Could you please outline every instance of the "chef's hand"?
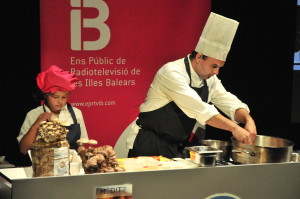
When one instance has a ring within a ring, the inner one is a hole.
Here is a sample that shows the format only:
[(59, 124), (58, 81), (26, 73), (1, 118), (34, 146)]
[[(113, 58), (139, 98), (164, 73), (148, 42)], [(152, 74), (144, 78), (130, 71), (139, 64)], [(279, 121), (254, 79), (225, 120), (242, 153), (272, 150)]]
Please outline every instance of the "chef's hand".
[(247, 144), (249, 143), (253, 144), (255, 140), (257, 132), (256, 131), (256, 126), (254, 121), (247, 110), (243, 108), (236, 110), (235, 115), (235, 120), (243, 124), (244, 124), (244, 130), (248, 131), (248, 133), (243, 132), (241, 136), (239, 136), (239, 133), (236, 133), (239, 138), (240, 137), (241, 137), (242, 142)]
[(251, 137), (252, 142), (253, 144), (256, 138), (257, 133), (256, 126), (254, 120), (250, 119), (252, 120), (247, 121), (244, 127), (244, 129), (248, 131), (249, 132)]
[(35, 125), (39, 126), (41, 122), (46, 121), (51, 121), (51, 119), (52, 113), (45, 112), (41, 114), (40, 114), (36, 121), (35, 121), (34, 125)]
[(232, 134), (236, 139), (237, 141), (247, 144), (252, 145), (254, 141), (253, 139), (253, 135), (250, 132), (243, 128), (238, 125), (236, 125), (236, 127), (232, 130)]

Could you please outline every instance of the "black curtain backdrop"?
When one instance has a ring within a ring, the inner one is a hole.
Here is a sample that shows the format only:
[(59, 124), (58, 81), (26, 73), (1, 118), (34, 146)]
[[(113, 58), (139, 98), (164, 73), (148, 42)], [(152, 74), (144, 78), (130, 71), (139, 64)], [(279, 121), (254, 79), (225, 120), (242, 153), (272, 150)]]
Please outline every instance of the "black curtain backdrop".
[[(276, 1), (266, 0), (256, 0), (252, 1), (236, 0), (226, 1), (212, 0), (212, 11), (225, 16), (238, 20), (240, 24), (226, 63), (219, 76), (227, 90), (235, 94), (242, 100), (249, 105), (252, 115), (256, 121), (258, 132), (260, 134), (281, 137), (295, 142), (295, 149), (300, 149), (300, 141), (297, 135), (300, 131), (300, 124), (291, 122), (292, 70), (294, 44), (296, 11), (296, 0), (280, 0)], [(2, 76), (1, 81), (1, 106), (0, 155), (6, 155), (8, 161), (18, 166), (25, 166), (30, 164), (28, 156), (20, 155), (16, 138), (27, 112), (40, 104), (32, 98), (36, 88), (35, 78), (40, 69), (40, 46), (39, 23), (39, 0), (23, 1), (0, 0), (1, 38), (1, 48), (0, 63)], [(207, 138), (229, 139), (232, 134), (208, 127)]]
[(30, 162), (29, 158), (19, 153), (18, 143), (16, 139), (19, 133), (20, 128), (25, 118), (27, 112), (31, 109), (39, 105), (38, 102), (34, 101), (33, 94), (36, 87), (35, 77), (40, 70), (39, 13), (39, 0), (27, 1), (1, 0), (0, 3), (1, 45), (0, 63), (1, 71), (1, 115), (2, 113), (0, 136), (0, 154), (5, 155), (7, 160), (17, 166), (25, 166), (31, 163)]
[[(294, 141), (296, 144), (295, 149), (299, 148), (300, 141), (297, 135), (300, 131), (300, 124), (291, 122), (292, 82), (292, 71), (295, 40), (296, 7), (297, 3), (296, 0), (288, 1), (283, 0), (277, 1), (266, 0), (262, 1), (257, 0), (253, 1), (246, 1), (234, 0), (228, 1), (212, 0), (212, 11), (237, 20), (240, 22), (239, 27), (226, 63), (219, 76), (227, 89), (238, 96), (242, 100), (247, 103), (256, 122), (258, 133), (264, 135), (276, 136)], [(231, 134), (225, 133), (227, 139)]]

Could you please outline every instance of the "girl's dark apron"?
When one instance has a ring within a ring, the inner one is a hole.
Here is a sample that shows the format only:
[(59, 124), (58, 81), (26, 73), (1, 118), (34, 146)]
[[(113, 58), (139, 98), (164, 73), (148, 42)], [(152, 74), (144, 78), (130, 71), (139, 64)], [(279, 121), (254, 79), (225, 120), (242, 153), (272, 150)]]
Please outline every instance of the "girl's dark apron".
[[(70, 149), (74, 149), (77, 150), (77, 145), (76, 140), (77, 142), (78, 138), (79, 140), (81, 135), (80, 124), (77, 123), (77, 120), (73, 109), (71, 105), (68, 102), (67, 106), (68, 110), (70, 113), (72, 117), (74, 124), (69, 125), (71, 126), (65, 127), (70, 131), (67, 134), (67, 139), (70, 145)], [(46, 110), (44, 106), (43, 107), (45, 113), (46, 111)]]
[[(156, 110), (148, 112), (142, 112), (140, 113), (136, 122), (141, 128), (135, 139), (133, 148), (129, 152), (128, 157), (147, 156), (163, 156), (169, 158), (180, 157), (184, 157), (184, 148), (189, 145), (189, 138), (196, 122), (196, 120), (188, 117), (174, 102), (171, 102), (166, 105)], [(208, 89), (207, 84), (205, 79), (204, 82), (204, 86), (200, 88), (196, 88), (191, 86), (192, 81), (188, 57), (186, 56), (184, 60), (186, 69), (190, 79), (190, 87), (196, 91), (203, 101), (207, 102), (208, 96)]]

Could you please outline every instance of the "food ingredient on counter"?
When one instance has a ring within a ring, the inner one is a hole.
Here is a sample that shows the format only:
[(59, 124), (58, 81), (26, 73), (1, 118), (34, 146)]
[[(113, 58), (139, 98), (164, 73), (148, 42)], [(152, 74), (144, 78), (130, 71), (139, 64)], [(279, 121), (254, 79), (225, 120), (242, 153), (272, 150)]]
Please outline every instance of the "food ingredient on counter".
[(93, 139), (81, 138), (75, 142), (79, 145), (79, 146), (87, 144), (92, 145), (96, 145), (99, 143), (97, 141)]
[(38, 139), (34, 141), (31, 145), (30, 153), (32, 160), (33, 177), (52, 176), (60, 176), (69, 175), (69, 144), (66, 138), (66, 134), (70, 131), (66, 127), (68, 124), (60, 122), (57, 119), (52, 121), (47, 121), (41, 122), (38, 131)]
[(80, 156), (82, 160), (82, 166), (86, 174), (97, 173), (118, 172), (126, 171), (123, 167), (120, 167), (116, 158), (116, 153), (112, 147), (108, 145), (101, 146), (96, 148), (89, 146), (91, 147), (86, 148), (82, 145), (78, 147), (78, 153)]
[(179, 169), (192, 168), (199, 167), (198, 165), (191, 162), (187, 160), (181, 159), (172, 160), (162, 156), (141, 156), (139, 157), (131, 158), (117, 159), (119, 163), (119, 165), (124, 167), (127, 171), (135, 171), (133, 172), (140, 171), (161, 170), (175, 169)]

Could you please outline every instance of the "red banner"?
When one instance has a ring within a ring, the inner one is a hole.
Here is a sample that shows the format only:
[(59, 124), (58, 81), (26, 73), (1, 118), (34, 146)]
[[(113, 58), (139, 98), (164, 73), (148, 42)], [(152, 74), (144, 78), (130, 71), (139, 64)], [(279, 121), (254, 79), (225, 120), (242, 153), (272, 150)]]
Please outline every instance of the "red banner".
[(68, 101), (83, 112), (89, 138), (98, 140), (99, 145), (108, 144), (114, 146), (124, 129), (137, 117), (139, 110), (139, 105), (143, 102), (150, 84), (157, 70), (165, 63), (185, 56), (194, 50), (200, 35), (210, 11), (210, 0), (159, 0), (65, 0), (40, 0), (41, 44), (41, 70), (45, 70), (52, 65), (57, 65), (63, 69), (76, 73), (80, 81)]

